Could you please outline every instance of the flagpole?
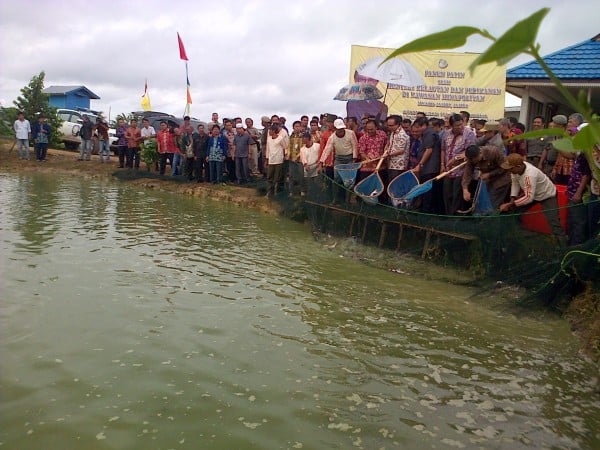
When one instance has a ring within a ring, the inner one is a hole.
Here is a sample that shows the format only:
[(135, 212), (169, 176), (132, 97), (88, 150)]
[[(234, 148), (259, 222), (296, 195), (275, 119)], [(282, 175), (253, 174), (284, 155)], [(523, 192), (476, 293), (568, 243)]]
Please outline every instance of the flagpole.
[(190, 86), (189, 77), (188, 66), (188, 62), (187, 59), (185, 63), (186, 73), (186, 114), (184, 115), (191, 115), (191, 99)]
[(190, 90), (189, 74), (188, 69), (188, 58), (181, 38), (178, 32), (177, 35), (180, 55), (180, 59), (185, 61), (186, 77), (186, 106), (184, 110), (184, 115), (190, 115), (191, 111), (191, 107), (190, 106), (192, 102)]
[(189, 115), (190, 111), (189, 100), (188, 101), (189, 93), (189, 89), (190, 85), (189, 80), (188, 65), (188, 61), (185, 62), (186, 76), (186, 113), (188, 113), (184, 115)]

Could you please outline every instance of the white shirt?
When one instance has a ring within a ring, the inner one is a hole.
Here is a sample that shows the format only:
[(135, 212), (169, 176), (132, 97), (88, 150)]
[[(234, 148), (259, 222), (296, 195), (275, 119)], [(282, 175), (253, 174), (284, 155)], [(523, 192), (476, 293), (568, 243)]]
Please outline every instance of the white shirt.
[(277, 137), (274, 140), (270, 135), (267, 137), (266, 150), (266, 156), (269, 165), (282, 164), (284, 161), (287, 152), (289, 140), (287, 133), (280, 131)]
[(303, 146), (300, 150), (300, 159), (304, 166), (305, 164), (305, 176), (306, 176), (314, 171), (316, 176), (316, 168), (318, 160), (320, 149), (320, 144), (314, 143), (309, 147)]
[(148, 128), (144, 127), (141, 128), (141, 136), (144, 137), (154, 137), (156, 136), (156, 132), (154, 128), (152, 126), (148, 126)]
[(18, 120), (16, 120), (13, 127), (16, 135), (17, 140), (18, 139), (29, 139), (29, 134), (31, 133), (31, 129), (30, 122), (26, 119), (22, 120), (24, 121)]
[[(521, 174), (511, 174), (511, 179), (512, 183), (511, 190), (511, 197), (516, 197), (515, 206), (523, 206), (531, 203), (534, 201), (542, 201), (547, 199), (556, 195), (556, 187), (548, 177), (539, 169), (528, 162), (524, 162), (525, 166), (525, 171)], [(523, 196), (518, 197), (521, 190), (523, 191)]]
[(352, 130), (346, 129), (343, 137), (338, 137), (335, 131), (328, 139), (321, 158), (321, 162), (325, 164), (325, 162), (333, 150), (334, 152), (334, 156), (351, 156), (356, 159), (358, 156), (358, 144), (356, 136)]

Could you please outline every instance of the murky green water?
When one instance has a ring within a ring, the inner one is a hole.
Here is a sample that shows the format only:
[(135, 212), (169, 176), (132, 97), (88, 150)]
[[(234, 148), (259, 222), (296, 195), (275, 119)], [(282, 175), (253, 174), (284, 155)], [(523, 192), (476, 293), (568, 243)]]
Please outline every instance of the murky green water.
[(507, 448), (599, 448), (600, 410), (594, 367), (576, 356), (577, 345), (564, 322), (551, 317), (540, 320), (503, 314), (486, 306), (486, 299), (469, 300), (472, 290), (373, 269), (339, 256), (317, 243), (305, 227), (227, 204), (183, 198), (115, 183), (39, 175), (0, 175), (0, 326), (1, 370), (0, 441), (4, 449), (144, 449)]

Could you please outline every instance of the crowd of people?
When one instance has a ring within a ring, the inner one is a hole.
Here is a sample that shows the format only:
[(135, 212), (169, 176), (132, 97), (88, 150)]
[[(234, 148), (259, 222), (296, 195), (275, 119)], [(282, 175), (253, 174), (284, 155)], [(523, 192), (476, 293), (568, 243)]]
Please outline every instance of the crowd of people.
[[(557, 185), (564, 185), (568, 202), (568, 242), (573, 245), (581, 243), (596, 233), (600, 214), (598, 205), (599, 185), (592, 177), (588, 162), (583, 154), (557, 151), (550, 135), (531, 139), (514, 139), (527, 128), (512, 117), (493, 121), (472, 119), (466, 110), (441, 118), (429, 118), (418, 112), (414, 120), (392, 114), (384, 120), (366, 115), (360, 119), (326, 114), (310, 118), (305, 114), (288, 128), (285, 118), (275, 115), (261, 117), (261, 129), (255, 127), (252, 119), (237, 117), (220, 121), (218, 113), (213, 113), (210, 121), (194, 128), (187, 115), (179, 127), (173, 128), (165, 119), (157, 132), (144, 118), (140, 128), (135, 119), (128, 124), (119, 119), (116, 132), (120, 168), (139, 168), (141, 148), (153, 140), (158, 148), (160, 174), (164, 175), (169, 164), (172, 176), (184, 175), (189, 181), (244, 184), (263, 176), (268, 182), (267, 197), (283, 192), (290, 196), (305, 195), (308, 186), (321, 173), (340, 184), (342, 180), (335, 166), (361, 161), (356, 183), (378, 170), (386, 186), (396, 177), (411, 170), (421, 184), (434, 179), (432, 188), (413, 202), (412, 208), (426, 213), (454, 215), (469, 210), (477, 182), (484, 182), (494, 209), (500, 212), (521, 212), (540, 202), (557, 242), (567, 245), (567, 238), (560, 224), (557, 199)], [(37, 160), (44, 160), (50, 130), (41, 117), (32, 131), (20, 113), (14, 127), (19, 145), (19, 157), (28, 158), (27, 133), (34, 135)], [(580, 113), (569, 115), (554, 115), (549, 125), (576, 134), (585, 124)], [(80, 159), (89, 159), (89, 141), (93, 132), (107, 132), (98, 125), (82, 124)], [(535, 116), (530, 130), (540, 130), (546, 127), (544, 116)], [(107, 146), (100, 152), (100, 161), (110, 160)], [(381, 203), (390, 202), (384, 189), (379, 199)], [(586, 194), (592, 201), (585, 204), (583, 200)]]

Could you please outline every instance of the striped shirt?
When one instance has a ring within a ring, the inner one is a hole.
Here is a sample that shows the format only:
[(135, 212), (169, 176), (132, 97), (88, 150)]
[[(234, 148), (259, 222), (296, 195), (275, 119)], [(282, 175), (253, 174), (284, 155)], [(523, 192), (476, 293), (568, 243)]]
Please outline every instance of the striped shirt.
[[(511, 190), (511, 197), (517, 197), (515, 201), (515, 207), (523, 206), (531, 203), (534, 201), (542, 201), (552, 197), (556, 196), (556, 187), (548, 177), (539, 169), (528, 162), (524, 162), (525, 166), (525, 171), (521, 174), (511, 174), (511, 179), (512, 183)], [(521, 190), (523, 195), (518, 197)]]

